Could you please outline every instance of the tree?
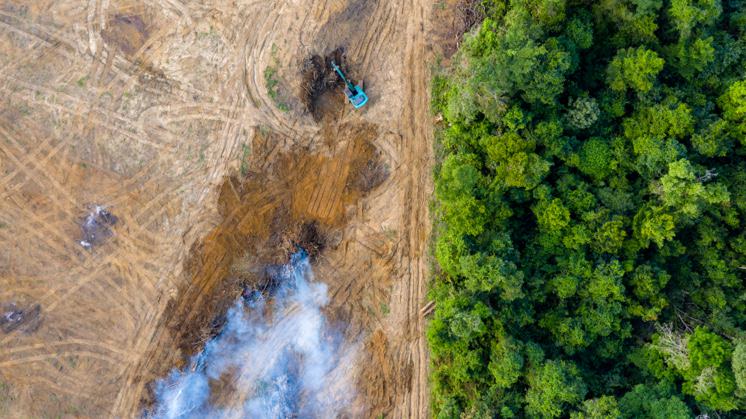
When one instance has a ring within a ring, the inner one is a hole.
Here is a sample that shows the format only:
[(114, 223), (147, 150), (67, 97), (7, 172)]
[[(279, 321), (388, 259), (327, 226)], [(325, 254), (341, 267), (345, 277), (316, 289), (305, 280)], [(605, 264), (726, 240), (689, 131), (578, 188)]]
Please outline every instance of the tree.
[(450, 120), (459, 120), (474, 121), (480, 113), (497, 124), (507, 108), (508, 97), (518, 92), (523, 93), (530, 102), (552, 103), (563, 88), (564, 74), (570, 67), (569, 55), (556, 40), (549, 40), (545, 43), (538, 43), (533, 39), (536, 29), (528, 10), (520, 6), (509, 10), (503, 18), (503, 26), (491, 19), (485, 19), (476, 34), (466, 38), (463, 60), (469, 63), (468, 67), (464, 65), (462, 76), (466, 81), (463, 86), (454, 86), (450, 92), (446, 108), (446, 117)]
[(647, 136), (653, 138), (661, 140), (665, 138), (680, 139), (686, 138), (694, 132), (694, 120), (691, 109), (687, 104), (683, 103), (672, 97), (669, 97), (660, 104), (645, 106), (638, 110), (631, 118), (627, 118), (623, 121), (624, 135), (629, 139)]
[(675, 330), (672, 325), (670, 324), (656, 325), (656, 333), (653, 337), (651, 347), (661, 354), (667, 365), (673, 368), (675, 373), (681, 374), (691, 369), (691, 362), (689, 350), (689, 336), (683, 332)]
[(612, 158), (611, 150), (607, 142), (603, 138), (593, 137), (583, 143), (579, 155), (579, 160), (578, 169), (583, 173), (598, 181), (602, 180), (612, 172), (614, 171), (616, 165)]
[(719, 0), (672, 0), (669, 12), (675, 27), (679, 32), (682, 38), (688, 38), (695, 27), (712, 25), (722, 12), (722, 7)]
[(550, 360), (528, 374), (529, 388), (526, 394), (526, 410), (529, 415), (540, 417), (551, 418), (560, 416), (566, 405), (574, 405), (580, 402), (586, 393), (586, 387), (579, 375), (579, 371), (575, 365), (567, 361), (560, 361)]
[(592, 247), (596, 253), (603, 254), (601, 253), (617, 254), (622, 247), (625, 239), (627, 235), (625, 223), (621, 218), (617, 217), (602, 224), (593, 236)]
[(550, 163), (544, 160), (536, 154), (532, 152), (535, 148), (535, 142), (530, 139), (524, 139), (515, 132), (509, 132), (505, 134), (485, 136), (480, 142), (487, 154), (487, 165), (493, 169), (497, 179), (500, 179), (505, 186), (532, 189), (538, 185), (549, 171)]
[(584, 401), (581, 410), (570, 415), (571, 419), (622, 419), (622, 414), (619, 409), (617, 400), (612, 396), (603, 396), (601, 397)]
[(466, 341), (475, 339), (486, 333), (486, 328), (484, 319), (489, 316), (489, 309), (481, 303), (477, 303), (474, 307), (469, 310), (462, 310), (454, 314), (450, 322), (449, 329), (453, 336)]
[(723, 118), (732, 123), (732, 132), (734, 136), (740, 140), (742, 144), (746, 145), (746, 80), (742, 80), (734, 83), (729, 86), (727, 90), (719, 99), (719, 103), (723, 111)]
[(652, 419), (689, 419), (693, 417), (692, 413), (685, 403), (679, 398), (673, 395), (673, 389), (664, 384), (661, 384), (653, 386), (641, 384), (635, 386), (632, 390), (624, 395), (619, 401), (619, 407), (625, 419), (649, 418)]
[(531, 104), (550, 105), (554, 104), (556, 98), (562, 91), (564, 87), (565, 75), (572, 65), (571, 54), (566, 51), (563, 46), (557, 38), (550, 38), (542, 46), (543, 53), (538, 58), (538, 66), (530, 71), (530, 78), (525, 86), (521, 89), (527, 102)]
[(737, 343), (733, 352), (731, 364), (738, 389), (742, 394), (746, 392), (746, 341), (742, 339), (737, 342)]
[(736, 82), (729, 86), (727, 90), (720, 98), (720, 104), (723, 110), (723, 115), (725, 119), (736, 122), (741, 121), (746, 117), (746, 80)]
[(637, 267), (629, 279), (629, 287), (633, 293), (629, 301), (629, 312), (634, 315), (639, 317), (646, 321), (652, 321), (657, 320), (662, 310), (668, 306), (668, 301), (664, 292), (665, 287), (672, 277), (664, 270), (649, 264), (644, 264)]
[(584, 50), (590, 48), (593, 44), (593, 24), (586, 19), (575, 17), (569, 21), (565, 30), (566, 35), (577, 49)]
[(477, 156), (470, 154), (451, 154), (443, 161), (436, 186), (436, 191), (440, 199), (451, 201), (466, 196), (472, 196), (480, 186), (482, 182)]
[(714, 61), (715, 57), (715, 47), (713, 46), (714, 40), (711, 36), (707, 38), (697, 38), (692, 42), (688, 40), (681, 40), (676, 44), (669, 48), (669, 57), (667, 62), (672, 63), (681, 76), (688, 80), (693, 80), (693, 78), (707, 68), (708, 65)]
[(728, 131), (730, 124), (726, 121), (718, 118), (696, 134), (692, 136), (691, 141), (692, 145), (697, 152), (706, 157), (724, 157), (733, 151), (733, 140)]
[(607, 71), (608, 83), (612, 90), (623, 92), (630, 88), (641, 93), (647, 93), (652, 88), (657, 76), (663, 68), (665, 61), (654, 52), (643, 47), (629, 48), (625, 50), (620, 50), (610, 63)]
[[(553, 336), (554, 342), (566, 353), (571, 355), (588, 348), (602, 339), (612, 341), (611, 335), (621, 339), (626, 336), (626, 322), (623, 314), (624, 288), (622, 280), (624, 273), (622, 265), (618, 261), (598, 262), (595, 267), (581, 254), (575, 253), (556, 262), (562, 273), (549, 280), (549, 286), (563, 300), (556, 308), (548, 310), (539, 322), (540, 326)], [(612, 357), (614, 349), (603, 346), (591, 348), (596, 356)]]
[(580, 130), (586, 129), (592, 126), (598, 119), (600, 115), (600, 109), (596, 100), (590, 97), (580, 97), (576, 99), (571, 99), (568, 105), (567, 117), (570, 127)]
[(664, 205), (674, 210), (687, 220), (692, 220), (700, 216), (704, 208), (710, 205), (716, 205), (728, 203), (730, 199), (727, 189), (719, 184), (706, 185), (694, 174), (694, 169), (688, 160), (682, 159), (669, 164), (669, 172), (661, 178), (659, 194)]
[(694, 132), (694, 120), (690, 107), (673, 98), (667, 98), (664, 103), (643, 107), (635, 112), (632, 117), (623, 119), (624, 136), (632, 142), (632, 150), (636, 157), (636, 170), (646, 177), (656, 177), (661, 175), (670, 163), (681, 158), (686, 155), (686, 148), (677, 140), (686, 138)]
[[(600, 27), (608, 30), (609, 26), (616, 27), (614, 31), (605, 35), (605, 39), (615, 48), (641, 44), (652, 43), (656, 41), (655, 31), (659, 28), (656, 22), (659, 10), (662, 6), (662, 0), (639, 0), (635, 1), (601, 1), (595, 8), (596, 20), (604, 23)], [(603, 44), (595, 47), (603, 49)]]
[(567, 226), (570, 221), (570, 211), (565, 207), (560, 199), (555, 198), (550, 201), (541, 201), (534, 209), (534, 213), (536, 216), (539, 227), (548, 232), (558, 232)]
[(702, 327), (697, 327), (689, 338), (688, 343), (689, 358), (692, 366), (683, 374), (686, 380), (683, 386), (683, 391), (694, 396), (699, 401), (714, 409), (722, 411), (729, 411), (738, 407), (734, 395), (736, 383), (728, 364), (732, 356), (733, 350), (732, 345), (724, 339)]
[(481, 234), (484, 230), (487, 221), (488, 211), (484, 204), (475, 197), (468, 195), (464, 195), (451, 201), (444, 201), (441, 209), (443, 213), (444, 219), (448, 220), (450, 228), (457, 234), (475, 236)]
[(481, 175), (477, 169), (478, 165), (476, 156), (468, 154), (452, 154), (443, 162), (436, 185), (436, 192), (443, 202), (441, 210), (445, 218), (451, 221), (450, 224), (453, 234), (462, 235), (477, 235), (482, 232), (487, 221), (488, 212), (485, 206), (475, 195), (482, 191)]
[(500, 339), (491, 346), (490, 360), (488, 368), (494, 379), (494, 385), (499, 388), (507, 389), (517, 382), (521, 375), (524, 364), (520, 343), (510, 337), (506, 336)]
[(633, 221), (634, 233), (642, 248), (647, 248), (651, 242), (655, 243), (658, 247), (662, 247), (666, 241), (673, 239), (675, 236), (675, 228), (674, 217), (659, 206), (646, 205), (639, 210), (635, 216)]
[(460, 260), (461, 264), (461, 273), (465, 278), (464, 284), (467, 289), (475, 293), (480, 292), (495, 293), (500, 295), (506, 301), (512, 301), (518, 298), (522, 295), (521, 287), (523, 282), (523, 273), (517, 270), (517, 267), (513, 263), (491, 255), (480, 254), (464, 255)]
[(463, 235), (456, 231), (450, 229), (444, 228), (437, 237), (435, 243), (435, 255), (442, 270), (448, 275), (454, 278), (459, 276), (461, 272), (461, 258), (469, 253), (468, 246)]
[(533, 19), (545, 28), (555, 28), (565, 21), (566, 13), (566, 0), (529, 0), (527, 3), (532, 15)]
[(538, 155), (534, 153), (519, 152), (513, 155), (496, 168), (495, 172), (498, 177), (504, 179), (505, 186), (512, 187), (518, 187), (526, 189), (532, 189), (539, 185), (543, 178), (548, 174), (551, 164), (543, 159)]

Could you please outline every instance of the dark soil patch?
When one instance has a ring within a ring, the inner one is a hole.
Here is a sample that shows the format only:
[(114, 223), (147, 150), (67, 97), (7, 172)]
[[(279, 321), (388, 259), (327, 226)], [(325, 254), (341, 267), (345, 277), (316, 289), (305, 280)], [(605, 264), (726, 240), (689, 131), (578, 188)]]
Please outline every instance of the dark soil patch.
[(296, 244), (307, 252), (312, 261), (324, 250), (326, 243), (326, 239), (323, 233), (320, 231), (318, 223), (315, 220), (310, 222), (307, 222), (302, 225), (300, 231)]
[(94, 205), (91, 211), (82, 219), (80, 224), (82, 235), (79, 244), (88, 250), (100, 244), (113, 235), (111, 228), (118, 222), (118, 218), (115, 216), (104, 207), (99, 205)]
[(329, 113), (330, 107), (335, 101), (328, 97), (327, 93), (332, 93), (336, 96), (343, 96), (342, 90), (345, 84), (336, 73), (332, 67), (332, 60), (340, 67), (347, 77), (350, 77), (346, 62), (344, 48), (339, 47), (326, 56), (314, 55), (307, 58), (303, 63), (301, 71), (302, 77), (302, 83), (301, 100), (305, 107), (313, 116), (316, 121), (322, 120), (324, 116)]
[(138, 51), (148, 38), (149, 34), (145, 23), (141, 16), (134, 15), (115, 15), (109, 20), (107, 28), (101, 33), (102, 37), (106, 43), (114, 45), (127, 55), (132, 55)]
[(19, 329), (27, 333), (31, 333), (37, 330), (41, 323), (41, 306), (38, 304), (33, 304), (27, 307), (21, 307), (13, 303), (7, 303), (0, 306), (0, 330), (7, 334)]
[(372, 158), (366, 161), (351, 180), (350, 186), (359, 191), (365, 194), (371, 191), (383, 183), (389, 176), (389, 168), (383, 161), (378, 158)]

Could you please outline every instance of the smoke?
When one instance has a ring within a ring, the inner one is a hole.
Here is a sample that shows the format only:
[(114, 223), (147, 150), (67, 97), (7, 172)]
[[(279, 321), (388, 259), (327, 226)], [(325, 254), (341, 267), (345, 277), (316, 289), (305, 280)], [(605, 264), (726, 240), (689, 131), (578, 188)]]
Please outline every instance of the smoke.
[[(227, 417), (271, 418), (308, 417), (332, 418), (345, 411), (354, 396), (352, 383), (346, 369), (352, 366), (356, 351), (351, 348), (343, 349), (337, 336), (330, 330), (321, 311), (328, 301), (326, 284), (314, 281), (306, 253), (298, 252), (292, 256), (289, 264), (282, 267), (280, 275), (281, 283), (269, 302), (257, 292), (247, 302), (240, 298), (227, 313), (227, 321), (221, 333), (206, 344), (203, 352), (194, 356), (186, 370), (175, 370), (156, 383), (156, 406), (145, 416), (160, 418)], [(215, 383), (224, 383), (229, 383), (222, 386), (220, 391), (211, 391)]]

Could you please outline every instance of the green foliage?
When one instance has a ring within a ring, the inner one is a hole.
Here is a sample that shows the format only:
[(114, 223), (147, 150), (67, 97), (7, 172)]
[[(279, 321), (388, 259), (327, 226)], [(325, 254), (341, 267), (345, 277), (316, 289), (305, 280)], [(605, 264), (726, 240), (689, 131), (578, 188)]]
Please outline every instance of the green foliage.
[(690, 36), (692, 30), (696, 27), (712, 25), (722, 12), (722, 8), (720, 0), (672, 0), (669, 12), (674, 26), (679, 31), (682, 38), (686, 38)]
[(249, 169), (249, 158), (251, 153), (251, 149), (249, 144), (244, 143), (241, 145), (242, 149), (240, 164), (240, 172), (242, 176), (247, 176)]
[(11, 401), (14, 401), (10, 394), (10, 387), (4, 382), (0, 380), (0, 414), (6, 414)]
[(689, 107), (674, 100), (667, 100), (664, 104), (646, 106), (639, 110), (631, 117), (623, 120), (624, 136), (632, 142), (632, 150), (635, 156), (636, 170), (641, 174), (647, 177), (655, 177), (661, 175), (670, 163), (678, 159), (685, 154), (686, 148), (677, 140), (688, 137), (694, 130), (694, 121)]
[(663, 292), (671, 277), (666, 271), (646, 264), (638, 266), (629, 278), (629, 287), (635, 298), (631, 303), (629, 309), (630, 314), (640, 317), (646, 321), (652, 321), (657, 320), (662, 310), (668, 306), (668, 302), (663, 293)]
[(590, 48), (593, 44), (593, 27), (591, 23), (585, 19), (574, 17), (568, 24), (565, 31), (566, 34), (576, 48), (583, 50)]
[(685, 381), (683, 385), (683, 391), (694, 396), (699, 401), (717, 410), (724, 411), (729, 411), (737, 408), (738, 403), (735, 397), (736, 383), (731, 369), (728, 365), (733, 352), (732, 345), (721, 337), (698, 326), (690, 337), (688, 343), (689, 355), (691, 366), (684, 374)]
[(555, 29), (565, 20), (566, 14), (566, 0), (530, 0), (526, 2), (534, 21), (538, 22), (543, 27)]
[(578, 169), (583, 173), (597, 180), (602, 180), (611, 173), (612, 173), (616, 165), (613, 161), (612, 151), (608, 143), (604, 139), (593, 137), (583, 143), (579, 155), (579, 160)]
[(511, 301), (522, 296), (523, 273), (518, 271), (513, 263), (501, 259), (492, 255), (478, 254), (473, 254), (461, 257), (460, 261), (461, 265), (461, 273), (464, 278), (464, 287), (468, 290), (477, 293), (494, 293), (498, 294), (506, 301)]
[(715, 58), (715, 47), (713, 46), (714, 40), (711, 36), (704, 39), (699, 38), (692, 41), (681, 41), (675, 45), (667, 49), (670, 55), (667, 60), (672, 63), (680, 75), (690, 81), (697, 75), (707, 68), (709, 64), (713, 62)]
[(663, 68), (664, 64), (664, 60), (658, 56), (655, 52), (643, 47), (637, 47), (619, 51), (610, 63), (607, 71), (608, 75), (608, 83), (613, 91), (623, 92), (630, 88), (641, 93), (646, 93), (652, 89), (657, 76)]
[(572, 413), (570, 417), (573, 419), (622, 419), (622, 414), (619, 409), (617, 400), (612, 396), (604, 396), (599, 398), (584, 401), (582, 407), (581, 411)]
[(739, 139), (742, 145), (746, 145), (746, 80), (733, 83), (720, 98), (719, 102), (723, 112), (723, 118), (731, 123), (733, 136)]
[(647, 248), (651, 242), (656, 244), (659, 248), (663, 246), (666, 241), (672, 240), (675, 236), (675, 225), (673, 215), (666, 212), (660, 207), (650, 206), (645, 206), (635, 215), (634, 219), (635, 235), (639, 242), (642, 248)]
[(529, 388), (526, 394), (526, 413), (532, 416), (549, 418), (558, 417), (563, 413), (566, 404), (574, 404), (582, 401), (587, 391), (585, 385), (579, 375), (579, 371), (574, 364), (564, 361), (549, 360), (539, 367), (528, 373)]
[(598, 119), (600, 115), (600, 110), (597, 102), (595, 99), (587, 97), (582, 97), (575, 99), (571, 99), (567, 114), (569, 126), (576, 129), (586, 129), (592, 126)]
[(288, 105), (281, 101), (280, 97), (279, 88), (280, 81), (277, 77), (277, 72), (276, 68), (272, 67), (267, 67), (264, 72), (265, 83), (269, 97), (275, 102), (277, 108), (286, 113), (289, 109)]
[[(524, 7), (510, 9), (502, 20), (504, 30), (498, 30), (498, 22), (490, 18), (485, 19), (479, 31), (465, 39), (463, 50), (460, 56), (463, 61), (457, 71), (464, 82), (450, 86), (444, 108), (446, 119), (473, 122), (479, 113), (495, 123), (506, 110), (510, 95), (522, 94), (529, 102), (551, 104), (562, 90), (563, 76), (570, 67), (570, 55), (556, 38), (550, 38), (541, 43), (535, 42), (530, 12)], [(535, 2), (539, 6), (533, 12), (551, 21), (555, 21), (562, 12), (555, 6), (542, 7), (546, 2)], [(564, 3), (557, 1), (556, 6)]]
[(708, 157), (725, 157), (731, 152), (734, 144), (732, 138), (728, 133), (729, 125), (727, 122), (721, 119), (717, 119), (709, 124), (699, 132), (691, 137), (691, 142), (694, 149), (703, 156)]
[[(692, 220), (698, 218), (704, 209), (710, 206), (730, 203), (730, 199), (727, 189), (722, 185), (717, 183), (706, 185), (695, 174), (691, 164), (688, 160), (682, 159), (669, 164), (669, 172), (661, 178), (659, 192), (662, 203), (682, 218), (686, 220)], [(654, 184), (653, 189), (659, 189)]]
[(522, 369), (524, 365), (524, 360), (521, 351), (521, 347), (518, 342), (509, 337), (505, 337), (492, 345), (490, 355), (490, 362), (488, 368), (494, 380), (494, 385), (498, 388), (504, 389), (509, 388), (516, 383), (522, 374)]
[(466, 37), (449, 70), (433, 80), (432, 107), (444, 117), (440, 134), (443, 157), (435, 176), (435, 256), (438, 265), (429, 295), (438, 303), (426, 334), (431, 349), (433, 409), (435, 417), (689, 418), (702, 413), (738, 418), (746, 409), (746, 280), (746, 163), (746, 14), (743, 0), (633, 0), (582, 2), (559, 0), (485, 1), (486, 19)]
[(742, 340), (739, 340), (735, 347), (732, 358), (732, 364), (733, 372), (738, 389), (741, 393), (746, 392), (746, 341)]
[(639, 384), (621, 398), (619, 402), (619, 406), (622, 413), (622, 417), (626, 419), (646, 418), (655, 419), (689, 419), (693, 417), (692, 413), (685, 403), (680, 398), (675, 395), (673, 390), (664, 384), (654, 385), (649, 385)]

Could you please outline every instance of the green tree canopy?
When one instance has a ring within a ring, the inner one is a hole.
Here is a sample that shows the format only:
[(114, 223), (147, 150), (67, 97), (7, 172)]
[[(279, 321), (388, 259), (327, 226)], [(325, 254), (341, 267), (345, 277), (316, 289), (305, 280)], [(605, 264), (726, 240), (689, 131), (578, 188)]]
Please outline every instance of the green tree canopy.
[(433, 266), (430, 297), (437, 304), (427, 330), (431, 359), (432, 412), (444, 418), (642, 418), (743, 417), (746, 410), (746, 162), (746, 4), (743, 0), (593, 0), (484, 0), (484, 19), (467, 34), (446, 69), (436, 72), (432, 92), (433, 109), (442, 116), (437, 129), (439, 163), (435, 171)]
[(651, 90), (658, 75), (663, 68), (665, 62), (657, 53), (643, 47), (629, 48), (618, 52), (609, 65), (607, 72), (608, 74), (608, 83), (613, 91), (623, 92), (630, 88), (641, 93), (645, 93)]
[(568, 403), (573, 404), (582, 400), (587, 391), (576, 366), (569, 362), (549, 360), (539, 367), (529, 373), (528, 377), (529, 383), (529, 388), (526, 394), (526, 412), (533, 416), (551, 418), (560, 416), (563, 411), (564, 405)]

